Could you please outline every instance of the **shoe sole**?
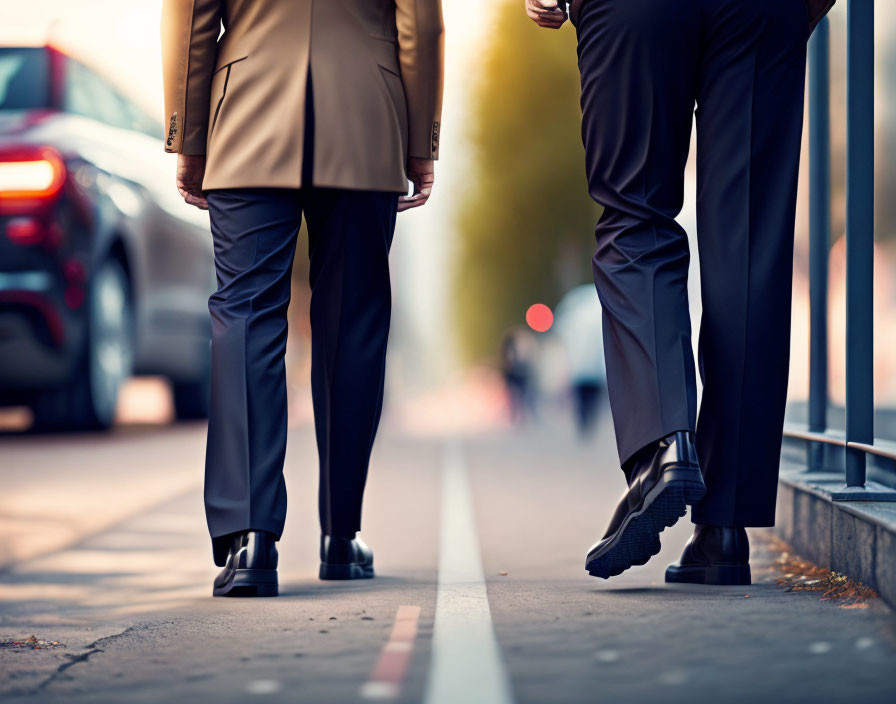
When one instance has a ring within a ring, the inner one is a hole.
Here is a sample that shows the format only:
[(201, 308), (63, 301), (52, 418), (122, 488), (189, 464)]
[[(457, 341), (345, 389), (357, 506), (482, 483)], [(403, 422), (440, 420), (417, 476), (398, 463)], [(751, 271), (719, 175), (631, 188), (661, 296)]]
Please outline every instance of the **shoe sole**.
[(752, 584), (751, 577), (751, 572), (749, 564), (719, 564), (682, 566), (677, 564), (668, 566), (665, 575), (665, 582), (670, 583), (683, 583), (713, 585), (736, 585), (747, 586)]
[(359, 563), (351, 564), (335, 564), (321, 563), (319, 573), (319, 579), (324, 580), (343, 580), (366, 579), (374, 578), (375, 575), (372, 563), (368, 565)]
[(233, 579), (225, 585), (213, 588), (213, 596), (222, 597), (277, 597), (279, 592), (277, 570), (243, 569), (237, 569)]
[(659, 535), (665, 528), (673, 526), (687, 511), (687, 506), (699, 502), (705, 494), (705, 487), (699, 467), (675, 467), (665, 470), (656, 487), (648, 494), (639, 510), (628, 515), (610, 543), (600, 549), (589, 552), (586, 562), (586, 569), (590, 575), (606, 579), (618, 575), (633, 566), (643, 565), (661, 550)]

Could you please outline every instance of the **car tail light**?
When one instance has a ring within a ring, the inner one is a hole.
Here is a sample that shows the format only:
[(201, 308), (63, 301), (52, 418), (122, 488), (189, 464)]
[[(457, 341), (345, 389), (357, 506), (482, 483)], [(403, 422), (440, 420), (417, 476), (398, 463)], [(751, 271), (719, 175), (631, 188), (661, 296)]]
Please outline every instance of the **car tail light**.
[(19, 148), (0, 150), (0, 205), (24, 202), (41, 202), (54, 198), (60, 191), (65, 181), (66, 169), (61, 156), (56, 150), (48, 147), (23, 147)]
[(8, 239), (15, 244), (22, 245), (30, 245), (39, 243), (45, 239), (47, 231), (42, 222), (35, 218), (29, 217), (16, 217), (9, 220), (6, 226), (6, 234)]
[(73, 258), (68, 258), (63, 265), (63, 271), (67, 281), (74, 285), (82, 285), (86, 280), (86, 270), (84, 265), (79, 259)]

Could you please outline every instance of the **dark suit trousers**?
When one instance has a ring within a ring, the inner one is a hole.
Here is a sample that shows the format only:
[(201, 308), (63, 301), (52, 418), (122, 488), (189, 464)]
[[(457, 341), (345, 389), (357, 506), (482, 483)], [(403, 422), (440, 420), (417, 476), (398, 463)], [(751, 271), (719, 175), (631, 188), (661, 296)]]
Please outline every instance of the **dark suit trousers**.
[[(696, 430), (697, 450), (707, 484), (707, 496), (693, 511), (694, 522), (717, 525), (772, 526), (788, 376), (794, 220), (802, 122), (808, 20), (805, 0), (585, 0), (577, 27), (587, 174), (590, 194), (605, 209), (596, 227), (595, 282), (603, 307), (608, 388), (622, 466), (641, 448), (676, 430)], [(690, 252), (684, 230), (673, 220), (683, 205), (683, 179), (695, 106), (697, 131), (698, 231), (703, 311), (698, 357), (704, 390), (697, 420), (697, 395), (686, 284)]]
[(320, 469), (319, 511), (323, 533), (342, 535), (359, 530), (368, 463), (382, 408), (385, 360), (391, 310), (391, 293), (388, 257), (394, 230), (398, 194), (313, 188), (298, 189), (232, 189), (212, 191), (208, 194), (219, 288), (208, 301), (213, 325), (211, 410), (209, 422), (205, 482), (206, 516), (218, 565), (226, 558), (226, 534), (249, 529), (264, 530), (281, 536), (286, 512), (286, 492), (283, 473), (287, 428), (287, 401), (284, 358), (292, 265), (302, 213), (308, 225), (310, 262), (312, 350), (311, 380)]

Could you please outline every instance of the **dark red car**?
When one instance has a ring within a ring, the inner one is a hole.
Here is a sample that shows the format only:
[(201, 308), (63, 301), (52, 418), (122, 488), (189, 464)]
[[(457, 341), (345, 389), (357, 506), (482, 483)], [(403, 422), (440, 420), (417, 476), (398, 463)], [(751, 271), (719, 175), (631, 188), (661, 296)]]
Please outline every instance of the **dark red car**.
[(174, 160), (162, 151), (162, 127), (125, 98), (111, 83), (80, 62), (51, 47), (0, 48), (0, 405), (29, 405), (40, 428), (105, 428), (113, 422), (119, 387), (132, 374), (164, 375), (171, 380), (178, 417), (197, 418), (207, 414), (210, 328), (206, 299), (214, 287), (213, 255), (207, 215), (184, 204), (173, 185)]

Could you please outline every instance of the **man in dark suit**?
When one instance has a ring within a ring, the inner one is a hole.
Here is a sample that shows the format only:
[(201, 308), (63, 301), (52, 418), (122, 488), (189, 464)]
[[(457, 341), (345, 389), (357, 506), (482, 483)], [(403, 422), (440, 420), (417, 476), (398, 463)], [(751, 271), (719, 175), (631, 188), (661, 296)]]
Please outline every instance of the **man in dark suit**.
[[(205, 503), (215, 562), (224, 568), (214, 583), (214, 595), (277, 595), (277, 542), (283, 529), (287, 504), (283, 471), (287, 423), (284, 357), (292, 262), (302, 214), (308, 224), (310, 256), (313, 402), (320, 464), (321, 579), (373, 578), (373, 553), (357, 538), (368, 463), (382, 408), (385, 359), (391, 308), (389, 253), (397, 212), (424, 204), (431, 192), (440, 126), (443, 40), (440, 0), (164, 0), (162, 24), (168, 151), (178, 153), (178, 188), (187, 202), (210, 211), (219, 288), (209, 301), (213, 329), (211, 406), (206, 461)], [(415, 184), (414, 195), (406, 196), (409, 178)]]
[[(589, 550), (585, 569), (605, 579), (646, 561), (660, 550), (659, 533), (693, 506), (694, 534), (679, 563), (668, 567), (666, 581), (723, 584), (750, 584), (749, 551), (745, 527), (773, 525), (789, 362), (792, 257), (805, 76), (806, 42), (814, 26), (834, 2), (829, 0), (573, 0), (569, 13), (577, 31), (586, 165), (590, 196), (605, 208), (596, 228), (595, 281), (602, 304), (608, 387), (620, 460), (629, 486), (603, 539)], [(689, 260), (687, 235), (674, 219), (683, 205), (683, 180), (696, 104), (698, 194), (697, 205), (703, 310), (699, 344), (699, 367), (704, 386), (698, 421), (696, 385), (686, 284)], [(559, 28), (568, 16), (556, 0), (526, 0), (528, 14), (540, 27)]]

